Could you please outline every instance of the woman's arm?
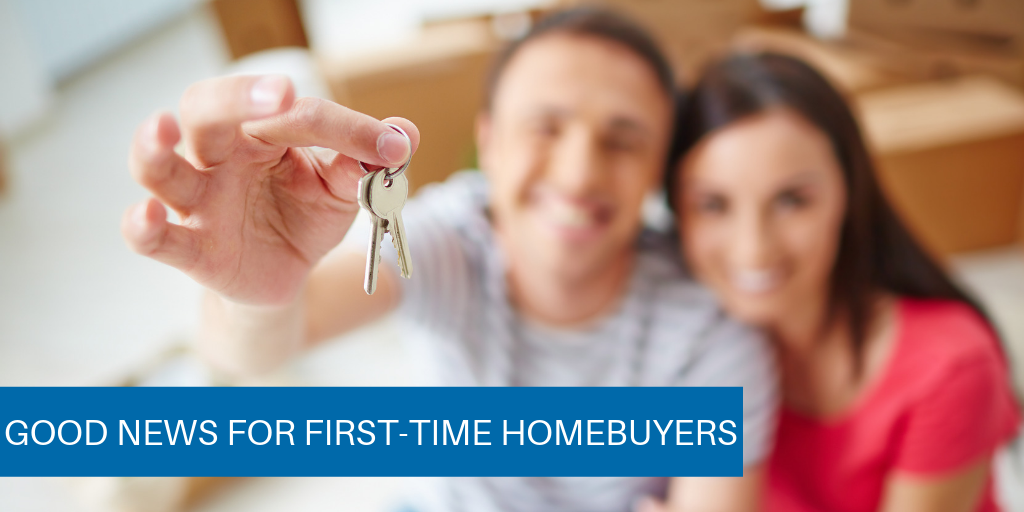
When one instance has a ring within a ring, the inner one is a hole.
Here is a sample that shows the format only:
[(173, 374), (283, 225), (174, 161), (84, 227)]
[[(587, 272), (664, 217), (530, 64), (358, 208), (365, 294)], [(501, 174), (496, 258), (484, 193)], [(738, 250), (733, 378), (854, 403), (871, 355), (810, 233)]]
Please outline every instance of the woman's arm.
[(917, 476), (905, 473), (896, 473), (889, 477), (883, 497), (880, 512), (971, 512), (975, 511), (982, 496), (992, 460), (988, 456), (963, 469), (944, 475), (932, 477)]
[(761, 499), (763, 494), (764, 472), (763, 465), (759, 464), (744, 469), (744, 477), (678, 477), (671, 480), (667, 501), (663, 502), (653, 499), (646, 499), (637, 504), (636, 512), (753, 512), (761, 510)]

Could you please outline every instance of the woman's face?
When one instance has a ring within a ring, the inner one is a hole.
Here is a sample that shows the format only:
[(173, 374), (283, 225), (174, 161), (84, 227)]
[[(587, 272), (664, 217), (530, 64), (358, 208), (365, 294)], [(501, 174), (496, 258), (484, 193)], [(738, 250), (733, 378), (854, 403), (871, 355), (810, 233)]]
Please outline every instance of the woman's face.
[(767, 328), (826, 300), (846, 206), (845, 186), (841, 169), (826, 135), (795, 112), (779, 108), (746, 118), (706, 136), (682, 161), (680, 187), (677, 193), (684, 253), (696, 275), (716, 292), (728, 311), (738, 319)]

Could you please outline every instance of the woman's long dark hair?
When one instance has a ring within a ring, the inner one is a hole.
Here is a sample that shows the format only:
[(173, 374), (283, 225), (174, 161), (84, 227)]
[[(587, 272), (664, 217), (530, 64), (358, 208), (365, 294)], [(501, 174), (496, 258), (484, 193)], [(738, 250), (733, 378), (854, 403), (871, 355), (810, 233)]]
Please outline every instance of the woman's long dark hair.
[(665, 185), (671, 205), (679, 187), (679, 164), (683, 156), (706, 135), (737, 121), (770, 109), (783, 108), (796, 112), (828, 136), (842, 170), (848, 204), (843, 223), (836, 262), (832, 272), (829, 294), (829, 319), (842, 318), (848, 322), (859, 374), (865, 341), (874, 317), (874, 303), (880, 291), (908, 297), (948, 299), (967, 304), (987, 320), (987, 316), (979, 304), (956, 285), (907, 230), (880, 189), (873, 164), (856, 121), (843, 97), (819, 73), (798, 59), (775, 54), (734, 55), (711, 64), (690, 94), (680, 103), (676, 134)]

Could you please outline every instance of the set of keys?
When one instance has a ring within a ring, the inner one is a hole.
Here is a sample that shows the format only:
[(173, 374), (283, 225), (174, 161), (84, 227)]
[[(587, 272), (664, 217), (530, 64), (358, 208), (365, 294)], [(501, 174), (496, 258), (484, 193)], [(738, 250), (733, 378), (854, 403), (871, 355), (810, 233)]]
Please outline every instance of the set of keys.
[[(403, 175), (411, 162), (411, 158), (399, 168), (384, 168), (374, 171), (368, 171), (360, 161), (360, 168), (367, 173), (359, 180), (358, 199), (360, 206), (368, 212), (372, 223), (364, 281), (364, 292), (372, 295), (376, 289), (380, 259), (380, 248), (385, 232), (389, 233), (398, 255), (398, 263), (402, 278), (410, 278), (412, 274), (412, 264), (402, 218), (401, 211), (408, 197), (408, 179)], [(388, 125), (409, 139), (408, 135), (399, 127), (389, 123)]]

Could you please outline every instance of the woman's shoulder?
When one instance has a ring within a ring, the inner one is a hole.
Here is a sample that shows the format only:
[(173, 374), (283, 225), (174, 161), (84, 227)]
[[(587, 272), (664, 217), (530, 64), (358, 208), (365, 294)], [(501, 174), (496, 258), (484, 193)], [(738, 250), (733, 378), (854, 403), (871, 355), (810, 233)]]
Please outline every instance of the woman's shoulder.
[(892, 374), (890, 390), (899, 390), (900, 400), (905, 400), (900, 417), (903, 424), (902, 442), (893, 464), (897, 469), (919, 474), (935, 474), (961, 468), (983, 456), (991, 454), (993, 449), (1014, 435), (1020, 419), (1005, 359), (997, 336), (985, 318), (967, 303), (945, 300), (904, 298), (900, 300), (901, 343), (898, 367)]
[(941, 299), (926, 299), (903, 297), (898, 302), (898, 317), (900, 342), (909, 346), (905, 347), (917, 355), (916, 359), (928, 362), (929, 366), (940, 369), (985, 363), (1001, 363), (1004, 358), (997, 336), (987, 319), (970, 305), (961, 301)]

